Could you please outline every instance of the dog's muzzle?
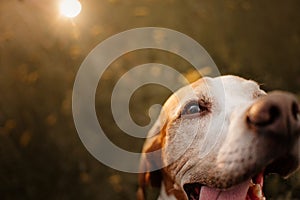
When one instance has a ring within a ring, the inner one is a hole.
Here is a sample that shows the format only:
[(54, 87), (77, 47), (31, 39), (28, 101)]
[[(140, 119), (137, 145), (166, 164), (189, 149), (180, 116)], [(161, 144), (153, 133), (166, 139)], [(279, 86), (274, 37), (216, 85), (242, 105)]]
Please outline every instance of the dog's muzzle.
[[(223, 183), (227, 182), (224, 186), (214, 185), (206, 186), (206, 183), (201, 183), (196, 181), (189, 184), (185, 184), (184, 188), (189, 200), (196, 200), (219, 199), (226, 200), (233, 199), (260, 200), (265, 199), (262, 191), (264, 175), (271, 173), (276, 173), (282, 176), (286, 176), (295, 171), (299, 165), (299, 149), (300, 123), (299, 104), (295, 96), (286, 92), (274, 91), (265, 96), (259, 98), (246, 112), (244, 116), (246, 121), (247, 131), (240, 134), (252, 134), (250, 138), (254, 139), (256, 142), (250, 149), (248, 157), (254, 157), (258, 160), (254, 160), (252, 165), (248, 165), (233, 179), (229, 176)], [(231, 143), (227, 146), (234, 148), (238, 145), (241, 152), (236, 154), (226, 153), (223, 158), (228, 163), (233, 163), (237, 160), (241, 160), (235, 165), (241, 167), (245, 164), (246, 156), (240, 155), (248, 155), (242, 153), (243, 144)], [(224, 163), (221, 173), (227, 170), (230, 164)], [(228, 171), (227, 174), (234, 174), (234, 171)], [(240, 138), (248, 138), (244, 135), (240, 135)], [(249, 142), (243, 145), (249, 147)]]

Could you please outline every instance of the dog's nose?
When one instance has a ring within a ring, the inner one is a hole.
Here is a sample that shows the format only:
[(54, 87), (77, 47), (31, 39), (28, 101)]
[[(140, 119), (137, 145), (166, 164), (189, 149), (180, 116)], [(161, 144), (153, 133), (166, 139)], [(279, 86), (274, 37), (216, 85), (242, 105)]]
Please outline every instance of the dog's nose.
[(290, 93), (277, 91), (271, 93), (261, 98), (250, 107), (247, 113), (247, 122), (250, 127), (255, 129), (259, 132), (262, 132), (276, 134), (299, 134), (300, 123), (299, 104), (295, 96)]

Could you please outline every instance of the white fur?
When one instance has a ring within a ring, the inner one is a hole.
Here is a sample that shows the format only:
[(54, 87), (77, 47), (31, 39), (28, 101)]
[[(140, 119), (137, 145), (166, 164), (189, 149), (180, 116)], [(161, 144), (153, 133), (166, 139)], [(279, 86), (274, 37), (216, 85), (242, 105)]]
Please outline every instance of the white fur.
[[(171, 96), (165, 104), (159, 120), (158, 124), (164, 124), (167, 119), (170, 124), (165, 140), (165, 145), (163, 149), (163, 160), (164, 166), (170, 165), (170, 175), (181, 188), (184, 182), (191, 178), (186, 172), (189, 167), (200, 160), (209, 160), (210, 156), (218, 151), (221, 143), (225, 140), (231, 120), (244, 111), (238, 108), (248, 106), (255, 100), (257, 95), (266, 93), (260, 89), (258, 84), (253, 81), (246, 80), (235, 76), (223, 76), (216, 78), (203, 78), (196, 82), (181, 89)], [(192, 119), (186, 119), (176, 120), (185, 105), (192, 100), (197, 100), (203, 98), (211, 100), (212, 107), (209, 115)], [(163, 185), (159, 200), (174, 200), (175, 196), (167, 196)], [(178, 160), (181, 155), (186, 156), (186, 160), (182, 161)], [(244, 128), (242, 124), (237, 124), (236, 129)], [(201, 169), (204, 171), (209, 169)], [(185, 152), (188, 148), (189, 150)]]
[[(266, 95), (256, 82), (235, 76), (223, 76), (215, 78), (203, 78), (179, 90), (170, 97), (165, 104), (158, 119), (153, 127), (149, 132), (145, 147), (149, 146), (158, 138), (162, 144), (161, 154), (162, 166), (164, 174), (168, 176), (168, 181), (175, 186), (169, 190), (174, 190), (180, 194), (185, 195), (183, 187), (185, 184), (198, 182), (209, 187), (226, 189), (239, 182), (239, 177), (243, 177), (249, 168), (253, 169), (259, 165), (266, 167), (262, 164), (270, 162), (268, 154), (263, 154), (260, 147), (265, 146), (263, 143), (259, 145), (258, 138), (253, 130), (248, 127), (246, 123), (247, 111), (258, 99), (258, 97)], [(205, 102), (209, 108), (206, 113), (196, 113), (196, 115), (181, 115), (184, 108), (190, 101)], [(177, 200), (173, 195), (168, 196), (164, 184), (163, 180), (158, 200)], [(154, 137), (163, 128), (165, 128), (163, 141), (160, 137)], [(300, 157), (297, 153), (300, 140), (293, 150), (295, 155)], [(272, 153), (272, 149), (265, 148), (264, 152)]]

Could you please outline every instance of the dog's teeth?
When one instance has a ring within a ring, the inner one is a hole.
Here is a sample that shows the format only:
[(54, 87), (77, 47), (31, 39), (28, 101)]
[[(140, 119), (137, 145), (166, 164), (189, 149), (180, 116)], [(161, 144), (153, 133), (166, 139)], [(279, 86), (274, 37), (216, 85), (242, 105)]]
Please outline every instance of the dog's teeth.
[(262, 189), (260, 185), (261, 184), (255, 184), (253, 187), (253, 192), (256, 196), (258, 199), (264, 200), (264, 197), (262, 193)]
[(255, 188), (256, 192), (255, 190), (257, 196), (260, 197), (262, 197), (262, 193), (260, 185), (256, 185)]

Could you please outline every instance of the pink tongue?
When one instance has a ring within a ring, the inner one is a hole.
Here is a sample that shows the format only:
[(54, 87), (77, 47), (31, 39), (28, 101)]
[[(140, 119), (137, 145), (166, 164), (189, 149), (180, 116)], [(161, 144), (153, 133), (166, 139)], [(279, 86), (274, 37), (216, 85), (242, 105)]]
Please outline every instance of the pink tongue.
[(204, 186), (201, 187), (200, 196), (199, 200), (217, 200), (215, 199), (222, 200), (245, 200), (246, 198), (249, 187), (249, 185), (250, 181), (245, 181), (247, 182), (242, 183), (227, 190), (224, 190), (224, 191), (213, 188), (211, 188)]

